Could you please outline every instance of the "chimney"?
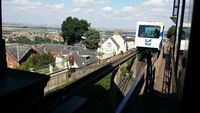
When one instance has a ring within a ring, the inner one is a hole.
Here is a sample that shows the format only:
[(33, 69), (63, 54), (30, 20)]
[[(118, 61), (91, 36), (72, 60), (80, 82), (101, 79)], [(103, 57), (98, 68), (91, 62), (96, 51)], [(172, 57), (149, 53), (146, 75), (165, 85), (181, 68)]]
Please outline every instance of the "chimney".
[(114, 34), (112, 35), (120, 35), (120, 31), (118, 30), (114, 30)]
[(63, 51), (61, 50), (60, 56), (63, 57)]
[(64, 45), (64, 49), (67, 49), (67, 41), (65, 41)]
[(46, 46), (44, 46), (44, 53), (48, 54), (46, 53), (48, 53)]
[(32, 47), (33, 50), (36, 50), (36, 44), (33, 44)]

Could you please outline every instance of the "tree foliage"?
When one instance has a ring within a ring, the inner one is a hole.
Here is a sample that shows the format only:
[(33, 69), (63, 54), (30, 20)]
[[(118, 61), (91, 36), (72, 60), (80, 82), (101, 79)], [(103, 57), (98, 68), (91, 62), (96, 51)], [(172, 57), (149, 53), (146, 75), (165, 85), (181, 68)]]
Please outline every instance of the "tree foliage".
[(100, 39), (100, 34), (97, 30), (93, 29), (91, 29), (87, 31), (84, 35), (86, 38), (84, 42), (85, 43), (87, 48), (90, 49), (96, 50), (97, 49), (99, 45), (98, 46)]
[(130, 59), (127, 61), (127, 70), (130, 71), (134, 61), (134, 58)]
[(24, 36), (22, 36), (18, 38), (17, 43), (30, 44), (31, 44), (31, 40)]
[(22, 36), (20, 37), (15, 40), (11, 38), (8, 39), (8, 43), (15, 43), (30, 44), (35, 44), (33, 43), (37, 44), (50, 43), (54, 42), (52, 43), (56, 44), (61, 44), (64, 42), (61, 42), (49, 39), (49, 38), (36, 37), (35, 36), (33, 41), (32, 41), (26, 37), (24, 36)]
[(86, 20), (82, 19), (80, 21), (78, 18), (74, 17), (75, 18), (69, 17), (67, 18), (65, 19), (67, 20), (64, 20), (61, 26), (61, 35), (63, 38), (65, 42), (66, 40), (69, 45), (74, 44), (77, 42), (80, 42), (81, 38), (85, 32), (89, 30), (90, 24), (90, 22), (89, 24)]
[(31, 68), (36, 68), (50, 64), (53, 64), (54, 66), (55, 62), (55, 57), (54, 59), (53, 55), (49, 54), (40, 54), (42, 55), (38, 54), (34, 56), (35, 57), (30, 58), (19, 67), (17, 68), (24, 70), (29, 70)]
[(174, 25), (172, 26), (168, 29), (166, 36), (167, 34), (167, 38), (171, 38), (174, 34), (175, 36), (175, 26)]
[(126, 76), (126, 73), (128, 73), (128, 71), (126, 67), (124, 66), (123, 65), (120, 69), (120, 73), (121, 71), (120, 75), (122, 76)]
[(8, 39), (8, 43), (17, 43), (28, 44), (32, 44), (31, 40), (24, 36), (21, 36), (19, 37), (15, 40), (11, 38)]
[(35, 37), (34, 42), (37, 44), (47, 43), (51, 43), (51, 40), (48, 38)]

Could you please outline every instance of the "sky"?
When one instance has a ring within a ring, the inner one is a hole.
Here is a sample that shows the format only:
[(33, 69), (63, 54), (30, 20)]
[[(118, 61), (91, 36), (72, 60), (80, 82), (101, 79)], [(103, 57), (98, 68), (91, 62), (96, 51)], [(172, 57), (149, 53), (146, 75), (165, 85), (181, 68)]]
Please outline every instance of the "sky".
[(135, 29), (137, 21), (161, 21), (165, 23), (165, 28), (167, 29), (174, 24), (170, 18), (172, 14), (173, 2), (175, 0), (2, 0), (2, 19), (3, 23), (14, 23), (25, 24), (40, 25), (57, 26), (61, 26), (62, 22), (69, 16), (76, 17), (80, 19), (86, 19), (90, 24), (91, 22), (91, 27), (98, 28), (102, 28), (125, 29)]

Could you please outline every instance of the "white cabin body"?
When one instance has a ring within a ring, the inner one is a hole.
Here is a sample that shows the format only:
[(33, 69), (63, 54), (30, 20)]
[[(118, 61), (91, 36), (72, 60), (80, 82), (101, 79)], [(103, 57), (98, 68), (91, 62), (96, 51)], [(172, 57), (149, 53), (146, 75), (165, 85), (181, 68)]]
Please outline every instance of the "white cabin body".
[(149, 48), (156, 49), (160, 50), (162, 47), (162, 45), (163, 41), (162, 43), (164, 32), (164, 23), (162, 22), (141, 22), (141, 21), (137, 23), (136, 33), (135, 42), (135, 47), (138, 48)]

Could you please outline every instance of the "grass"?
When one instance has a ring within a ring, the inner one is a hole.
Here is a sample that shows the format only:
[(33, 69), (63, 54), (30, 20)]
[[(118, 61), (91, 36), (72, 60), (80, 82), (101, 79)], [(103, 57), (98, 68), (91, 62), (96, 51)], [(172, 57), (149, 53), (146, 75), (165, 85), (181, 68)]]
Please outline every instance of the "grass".
[(111, 73), (105, 77), (92, 86), (88, 89), (80, 94), (78, 95), (81, 96), (86, 97), (88, 100), (75, 112), (78, 113), (90, 113), (94, 111), (95, 109), (96, 111), (96, 107), (100, 105), (104, 98), (108, 95), (110, 87), (111, 79), (112, 74)]
[(43, 74), (48, 74), (49, 72), (49, 68), (44, 68), (46, 69), (42, 69), (36, 72)]
[(113, 74), (110, 74), (108, 75), (93, 85), (88, 89), (84, 92), (83, 92), (82, 96), (84, 96), (88, 98), (92, 98), (94, 99), (101, 100), (108, 92), (110, 88), (111, 76)]
[[(88, 100), (75, 112), (78, 113), (90, 113), (94, 111), (99, 104), (101, 104), (101, 103), (106, 96), (108, 95), (110, 87), (112, 73), (109, 74), (99, 81), (84, 91), (79, 93), (78, 95), (84, 97), (86, 97)], [(53, 94), (53, 93), (61, 90), (70, 84), (78, 80), (79, 79), (75, 79), (71, 81), (66, 83), (67, 84), (58, 87), (48, 92), (47, 91), (45, 95), (49, 95)]]
[[(43, 74), (48, 74), (49, 72), (49, 68), (45, 68), (37, 71), (36, 72)], [(61, 70), (57, 67), (54, 67), (53, 70), (55, 72)]]
[(99, 85), (103, 87), (105, 90), (109, 90), (110, 89), (110, 85), (112, 73), (111, 73), (105, 77), (101, 80), (96, 83), (95, 85)]

